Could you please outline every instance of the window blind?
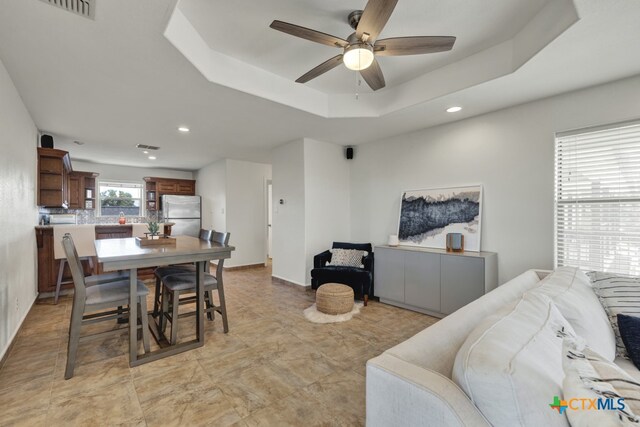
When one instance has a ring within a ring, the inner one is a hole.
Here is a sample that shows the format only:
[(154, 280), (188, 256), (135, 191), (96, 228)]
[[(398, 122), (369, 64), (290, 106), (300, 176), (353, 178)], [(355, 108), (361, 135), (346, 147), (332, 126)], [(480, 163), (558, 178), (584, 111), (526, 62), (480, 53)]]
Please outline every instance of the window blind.
[(556, 135), (555, 176), (555, 254), (557, 266), (575, 266), (584, 269), (610, 272), (628, 275), (640, 275), (640, 121), (626, 123)]

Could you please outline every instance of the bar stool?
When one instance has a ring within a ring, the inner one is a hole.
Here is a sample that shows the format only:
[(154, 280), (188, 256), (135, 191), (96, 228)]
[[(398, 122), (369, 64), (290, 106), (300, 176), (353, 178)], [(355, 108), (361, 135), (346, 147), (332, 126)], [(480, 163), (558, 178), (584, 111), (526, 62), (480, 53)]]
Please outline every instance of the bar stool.
[[(195, 272), (195, 264), (181, 264), (177, 265), (172, 265), (159, 267), (154, 270), (154, 274), (156, 278), (153, 315), (154, 319), (158, 317), (161, 311), (161, 298), (162, 278), (171, 274), (190, 272)], [(199, 239), (207, 241), (211, 240), (214, 231), (207, 229), (200, 229), (199, 235)], [(207, 267), (205, 265), (205, 272), (207, 271)]]
[[(160, 330), (165, 332), (167, 324), (166, 319), (171, 323), (171, 333), (170, 340), (171, 344), (177, 344), (178, 321), (179, 317), (194, 315), (195, 311), (179, 315), (178, 310), (180, 304), (187, 304), (196, 302), (197, 298), (194, 294), (183, 298), (179, 297), (184, 294), (193, 294), (196, 290), (196, 271), (190, 272), (170, 272), (160, 278), (163, 284), (161, 301), (162, 307), (159, 322)], [(215, 311), (222, 315), (223, 327), (225, 333), (229, 331), (223, 284), (223, 266), (224, 260), (219, 260), (217, 266), (215, 275), (204, 272), (205, 308), (209, 320), (213, 321)], [(228, 245), (230, 233), (212, 232), (211, 242), (223, 245)], [(213, 301), (213, 290), (217, 290), (220, 303), (217, 307)]]
[[(108, 333), (117, 333), (121, 330), (111, 330), (94, 334), (86, 337), (80, 337), (80, 331), (82, 325), (128, 317), (129, 292), (130, 286), (129, 279), (110, 281), (104, 281), (96, 280), (91, 284), (86, 283), (80, 260), (78, 256), (74, 242), (70, 234), (66, 234), (61, 241), (73, 277), (74, 289), (73, 303), (70, 321), (65, 379), (69, 379), (73, 376), (77, 351), (81, 338), (87, 338)], [(143, 345), (145, 352), (150, 352), (150, 346), (148, 320), (146, 306), (146, 297), (149, 291), (142, 281), (137, 280), (137, 299), (139, 319), (129, 321), (140, 321), (138, 328), (142, 328)], [(92, 277), (99, 279), (103, 279), (112, 275), (97, 275)], [(115, 310), (103, 311), (106, 309), (119, 307)]]

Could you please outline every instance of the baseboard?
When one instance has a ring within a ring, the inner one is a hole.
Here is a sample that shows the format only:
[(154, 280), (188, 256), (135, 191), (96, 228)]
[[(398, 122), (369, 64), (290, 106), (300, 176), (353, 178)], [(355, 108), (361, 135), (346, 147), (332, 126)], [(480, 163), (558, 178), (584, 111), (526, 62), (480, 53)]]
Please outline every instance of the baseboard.
[(229, 271), (234, 271), (251, 269), (260, 268), (265, 268), (265, 264), (263, 263), (257, 263), (259, 264), (254, 264), (242, 265), (238, 266), (224, 267), (224, 270)]
[(19, 333), (25, 321), (27, 316), (33, 307), (33, 306), (38, 298), (38, 295), (36, 295), (26, 311), (23, 315), (20, 321), (18, 326), (9, 340), (7, 346), (0, 357), (0, 369), (3, 367), (9, 355), (12, 348), (15, 343), (15, 340)]
[(274, 275), (272, 275), (272, 283), (275, 284), (291, 287), (297, 290), (305, 291), (305, 292), (311, 289), (311, 285), (305, 285), (290, 281), (279, 277)]

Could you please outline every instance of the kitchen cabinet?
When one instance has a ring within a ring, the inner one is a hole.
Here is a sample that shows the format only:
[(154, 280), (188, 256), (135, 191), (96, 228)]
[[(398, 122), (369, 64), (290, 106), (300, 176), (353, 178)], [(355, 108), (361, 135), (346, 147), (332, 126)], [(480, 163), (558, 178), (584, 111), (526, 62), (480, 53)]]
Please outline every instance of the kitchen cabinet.
[(82, 177), (75, 172), (71, 172), (68, 177), (69, 192), (68, 209), (82, 209), (81, 194), (81, 185)]
[[(38, 270), (37, 274), (38, 280), (38, 291), (40, 294), (47, 293), (55, 293), (60, 264), (60, 260), (56, 260), (54, 256), (54, 235), (52, 227), (48, 226), (46, 227), (36, 227), (37, 259), (37, 264)], [(65, 264), (62, 281), (67, 283), (62, 285), (62, 289), (73, 289), (71, 273), (68, 264)], [(86, 260), (82, 262), (85, 275), (95, 274), (96, 270), (96, 264), (94, 260), (94, 269), (93, 271)]]
[(195, 196), (195, 180), (177, 179), (154, 177), (144, 177), (145, 182), (146, 206), (148, 211), (161, 210), (161, 197), (164, 195), (180, 195)]
[(132, 226), (128, 225), (100, 225), (96, 227), (96, 240), (106, 239), (121, 238), (125, 238), (132, 237)]
[(85, 209), (90, 210), (95, 209), (95, 195), (96, 179), (99, 174), (91, 172), (85, 172), (75, 171), (70, 173), (68, 177), (69, 187), (69, 209)]
[(381, 302), (440, 317), (446, 316), (497, 287), (497, 254), (490, 252), (477, 252), (449, 253), (443, 250), (411, 247), (376, 246), (375, 251), (375, 295), (379, 297)]
[(49, 207), (68, 208), (69, 204), (69, 181), (68, 177), (72, 170), (70, 158), (68, 152), (60, 150), (38, 147), (38, 187), (37, 202), (38, 206)]

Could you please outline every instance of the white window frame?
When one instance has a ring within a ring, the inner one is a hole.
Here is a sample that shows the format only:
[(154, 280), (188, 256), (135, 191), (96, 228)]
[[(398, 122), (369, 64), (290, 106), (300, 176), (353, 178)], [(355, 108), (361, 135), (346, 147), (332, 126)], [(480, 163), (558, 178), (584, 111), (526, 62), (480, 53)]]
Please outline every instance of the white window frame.
[(112, 185), (126, 187), (140, 187), (140, 211), (139, 216), (144, 217), (146, 212), (145, 205), (145, 189), (144, 182), (137, 181), (133, 180), (121, 180), (105, 179), (103, 180), (98, 180), (96, 183), (96, 201), (97, 207), (96, 207), (99, 217), (106, 217), (111, 218), (119, 216), (117, 215), (104, 215), (102, 212), (101, 193), (100, 189), (102, 184)]
[(554, 261), (556, 267), (568, 265), (588, 270), (604, 271), (626, 275), (640, 275), (640, 119), (619, 123), (559, 133), (555, 134), (554, 185)]

